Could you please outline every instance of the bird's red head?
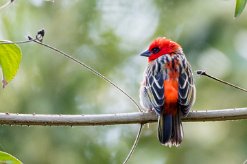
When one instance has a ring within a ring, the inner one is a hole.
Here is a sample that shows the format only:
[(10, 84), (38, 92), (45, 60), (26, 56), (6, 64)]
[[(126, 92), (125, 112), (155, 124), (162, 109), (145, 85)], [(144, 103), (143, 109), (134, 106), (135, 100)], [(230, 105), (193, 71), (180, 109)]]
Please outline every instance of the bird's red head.
[(160, 37), (156, 39), (150, 44), (148, 50), (147, 50), (141, 54), (141, 56), (145, 56), (149, 58), (148, 59), (149, 62), (154, 60), (158, 58), (163, 55), (168, 54), (172, 55), (172, 54), (177, 52), (178, 51), (182, 51), (181, 46), (177, 43), (170, 40), (164, 37)]

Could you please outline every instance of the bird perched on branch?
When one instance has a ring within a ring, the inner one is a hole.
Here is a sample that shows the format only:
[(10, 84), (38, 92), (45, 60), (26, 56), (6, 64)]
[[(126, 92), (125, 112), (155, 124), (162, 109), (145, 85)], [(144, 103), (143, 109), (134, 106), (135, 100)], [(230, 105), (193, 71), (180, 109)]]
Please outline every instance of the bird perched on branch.
[(168, 146), (179, 146), (182, 141), (183, 137), (183, 129), (182, 125), (181, 118), (186, 116), (194, 102), (195, 98), (195, 89), (192, 70), (191, 71), (191, 67), (184, 54), (182, 48), (179, 44), (164, 37), (159, 37), (153, 41), (149, 47), (145, 52), (141, 53), (141, 57), (142, 56), (148, 57), (148, 65), (144, 73), (144, 78), (141, 84), (140, 93), (140, 102), (142, 107), (149, 110), (153, 110), (157, 113), (159, 117), (158, 122), (158, 138), (161, 144)]

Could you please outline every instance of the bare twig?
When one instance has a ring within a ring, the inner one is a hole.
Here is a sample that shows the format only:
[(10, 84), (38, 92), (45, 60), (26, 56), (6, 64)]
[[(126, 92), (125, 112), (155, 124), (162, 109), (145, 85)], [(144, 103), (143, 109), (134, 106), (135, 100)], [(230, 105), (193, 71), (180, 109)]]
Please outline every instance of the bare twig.
[(28, 38), (29, 40), (34, 42), (56, 52), (61, 55), (62, 55), (78, 64), (85, 68), (92, 73), (104, 80), (118, 90), (122, 93), (129, 98), (129, 99), (137, 108), (140, 112), (143, 112), (141, 108), (135, 100), (126, 92), (115, 83), (105, 76), (90, 66), (83, 62), (79, 60), (74, 57), (73, 57), (67, 53), (64, 52), (54, 47), (47, 44), (43, 43), (43, 39), (45, 32), (44, 30), (39, 30), (37, 34), (35, 39), (34, 39), (30, 36), (28, 36)]
[[(0, 124), (17, 125), (38, 125), (47, 126), (45, 125), (54, 126), (86, 126), (105, 125), (128, 124), (142, 124), (155, 122), (157, 121), (157, 117), (155, 113), (146, 113), (137, 112), (133, 113), (125, 113), (109, 114), (87, 115), (55, 115), (33, 114), (20, 114), (4, 113), (0, 113)], [(188, 122), (215, 121), (238, 120), (243, 119), (247, 119), (247, 108), (238, 108), (234, 109), (211, 110), (203, 111), (194, 111), (190, 112), (186, 118), (183, 118), (183, 121)]]
[(220, 79), (208, 74), (209, 73), (205, 73), (207, 72), (203, 70), (198, 70), (196, 71), (198, 75), (200, 75), (205, 76), (212, 79), (224, 84), (232, 87), (236, 89), (238, 89), (242, 91), (247, 92), (247, 90), (238, 86), (225, 81)]
[(134, 151), (136, 148), (140, 138), (142, 129), (143, 128), (143, 124), (140, 124), (139, 130), (137, 134), (134, 142), (129, 152), (129, 153), (125, 159), (123, 163), (124, 164), (126, 164), (134, 152)]

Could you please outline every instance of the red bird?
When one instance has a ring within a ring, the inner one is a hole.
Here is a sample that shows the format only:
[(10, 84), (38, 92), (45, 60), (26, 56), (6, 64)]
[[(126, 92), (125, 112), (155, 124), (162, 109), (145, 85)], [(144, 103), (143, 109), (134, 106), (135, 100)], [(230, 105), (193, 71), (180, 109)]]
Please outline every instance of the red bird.
[(182, 141), (183, 137), (183, 130), (182, 125), (181, 118), (187, 115), (190, 109), (194, 102), (195, 98), (195, 89), (192, 70), (190, 65), (186, 58), (180, 45), (164, 37), (161, 37), (154, 40), (149, 47), (147, 51), (144, 52), (140, 55), (143, 56), (148, 57), (148, 65), (144, 73), (144, 79), (141, 85), (140, 92), (140, 102), (142, 107), (149, 110), (153, 110), (157, 113), (159, 117), (158, 122), (158, 136), (160, 143), (169, 146), (179, 146)]

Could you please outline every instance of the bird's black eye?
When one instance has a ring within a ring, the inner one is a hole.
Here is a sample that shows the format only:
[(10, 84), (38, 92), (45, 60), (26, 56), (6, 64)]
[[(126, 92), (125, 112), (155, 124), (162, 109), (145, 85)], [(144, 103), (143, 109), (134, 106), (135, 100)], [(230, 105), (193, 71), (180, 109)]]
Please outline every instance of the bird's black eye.
[(154, 49), (153, 47), (151, 51), (153, 51), (151, 52), (155, 54), (159, 52), (161, 50), (157, 47), (154, 47)]

